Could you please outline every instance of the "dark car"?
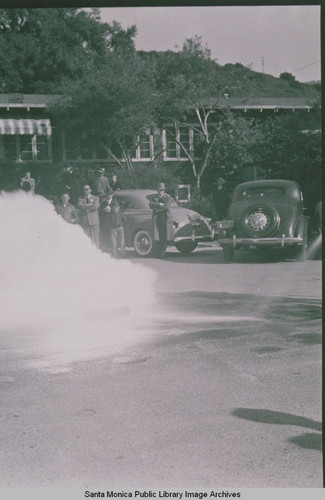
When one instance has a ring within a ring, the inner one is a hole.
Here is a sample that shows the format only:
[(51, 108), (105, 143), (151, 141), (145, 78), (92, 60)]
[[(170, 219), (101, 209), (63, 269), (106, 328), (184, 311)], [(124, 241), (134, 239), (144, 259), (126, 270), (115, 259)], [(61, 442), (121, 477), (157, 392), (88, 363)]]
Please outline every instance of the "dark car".
[(227, 215), (227, 220), (217, 222), (219, 234), (219, 242), (223, 249), (225, 261), (233, 261), (234, 253), (237, 249), (253, 247), (262, 248), (283, 248), (283, 255), (300, 260), (305, 259), (311, 233), (310, 218), (304, 214), (303, 199), (302, 191), (296, 182), (287, 180), (260, 180), (240, 184), (234, 190), (231, 203)]
[[(133, 247), (138, 256), (144, 257), (154, 254), (155, 250), (155, 245), (153, 239), (153, 232), (152, 211), (149, 206), (150, 201), (157, 195), (157, 191), (140, 189), (131, 189), (127, 190), (120, 190), (113, 195), (119, 202), (122, 211), (126, 219), (125, 226), (125, 234), (126, 246)], [(175, 246), (181, 253), (188, 253), (192, 252), (200, 241), (210, 241), (214, 238), (214, 233), (209, 220), (191, 209), (180, 207), (173, 198), (170, 210), (173, 219), (174, 231), (174, 239), (170, 244)]]

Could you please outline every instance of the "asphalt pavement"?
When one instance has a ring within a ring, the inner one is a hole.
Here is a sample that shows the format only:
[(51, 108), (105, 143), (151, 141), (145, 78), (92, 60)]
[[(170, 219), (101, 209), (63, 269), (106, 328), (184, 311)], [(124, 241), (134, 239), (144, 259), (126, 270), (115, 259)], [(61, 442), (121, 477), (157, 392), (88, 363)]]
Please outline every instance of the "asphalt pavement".
[(109, 343), (110, 330), (91, 344), (69, 344), (69, 350), (58, 344), (35, 346), (40, 333), (20, 331), (1, 333), (0, 404), (1, 411), (0, 487), (77, 487), (89, 490), (141, 488), (250, 488), (255, 487), (290, 488), (316, 488), (322, 486), (321, 421), (321, 261), (312, 259), (301, 263), (256, 258), (248, 253), (241, 254), (233, 264), (224, 264), (220, 249), (214, 244), (201, 246), (191, 255), (183, 256), (170, 249), (163, 260), (135, 258), (130, 252), (130, 262), (140, 262), (156, 271), (156, 303), (138, 312), (122, 311), (107, 319), (108, 323), (121, 326), (130, 333), (123, 345)]

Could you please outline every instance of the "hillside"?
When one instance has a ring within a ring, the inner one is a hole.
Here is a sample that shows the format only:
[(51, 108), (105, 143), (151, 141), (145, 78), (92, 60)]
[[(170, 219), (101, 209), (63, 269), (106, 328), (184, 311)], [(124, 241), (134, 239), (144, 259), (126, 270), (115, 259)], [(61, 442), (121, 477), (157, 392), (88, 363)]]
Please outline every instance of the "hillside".
[(312, 98), (318, 95), (316, 88), (311, 85), (298, 82), (294, 80), (290, 81), (281, 78), (277, 78), (271, 75), (261, 73), (253, 71), (245, 67), (241, 63), (235, 64), (227, 64), (224, 66), (220, 66), (220, 75), (224, 81), (228, 80), (230, 81), (237, 80), (239, 84), (239, 88), (234, 90), (234, 96), (242, 96), (243, 94), (250, 97), (308, 97)]
[(190, 59), (181, 52), (175, 52), (171, 51), (159, 52), (152, 51), (148, 52), (140, 51), (137, 53), (150, 64), (156, 66), (156, 83), (164, 82), (172, 75), (189, 74), (192, 76), (197, 72), (197, 78), (201, 70), (207, 87), (211, 96), (217, 95), (223, 88), (228, 87), (230, 97), (273, 97), (284, 98), (288, 97), (316, 99), (319, 93), (315, 85), (295, 81), (293, 76), (291, 81), (254, 71), (245, 67), (241, 63), (231, 64), (229, 63), (223, 66), (212, 60), (204, 60), (194, 56)]

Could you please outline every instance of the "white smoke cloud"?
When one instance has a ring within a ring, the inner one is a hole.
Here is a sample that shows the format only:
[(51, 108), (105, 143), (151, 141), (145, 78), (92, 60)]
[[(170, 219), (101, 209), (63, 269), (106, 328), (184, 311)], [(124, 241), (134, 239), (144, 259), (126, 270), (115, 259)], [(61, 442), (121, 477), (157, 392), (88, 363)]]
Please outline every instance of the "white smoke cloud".
[[(155, 302), (154, 286), (155, 276), (154, 272), (143, 265), (131, 263), (127, 260), (116, 260), (95, 248), (80, 226), (69, 224), (57, 215), (52, 204), (41, 196), (19, 191), (11, 193), (0, 193), (1, 227), (0, 252), (0, 326), (2, 332), (24, 332), (22, 343), (26, 348), (45, 347), (68, 352), (77, 349), (95, 348), (101, 345), (111, 345), (123, 339), (123, 328), (120, 321), (116, 321), (116, 315), (129, 316), (131, 312)], [(133, 321), (128, 319), (128, 331), (132, 330)], [(124, 333), (124, 339), (133, 337)]]

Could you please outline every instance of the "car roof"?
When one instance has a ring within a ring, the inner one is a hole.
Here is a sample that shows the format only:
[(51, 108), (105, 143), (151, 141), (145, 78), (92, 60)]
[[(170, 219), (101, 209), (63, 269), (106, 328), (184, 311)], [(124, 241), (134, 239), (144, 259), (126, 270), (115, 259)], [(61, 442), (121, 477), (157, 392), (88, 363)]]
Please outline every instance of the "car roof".
[(290, 180), (278, 179), (263, 179), (261, 180), (250, 181), (248, 182), (242, 183), (236, 186), (236, 189), (245, 189), (256, 188), (265, 186), (272, 187), (284, 187), (282, 188), (294, 187), (298, 189), (300, 189), (299, 184), (294, 181)]
[(134, 196), (141, 195), (146, 196), (148, 195), (157, 193), (157, 190), (147, 189), (121, 189), (113, 194), (117, 195), (119, 194), (123, 195), (127, 195)]
[(286, 194), (295, 198), (300, 196), (301, 189), (298, 183), (294, 181), (289, 180), (277, 179), (265, 179), (261, 180), (251, 181), (237, 185), (233, 192), (233, 200), (242, 196), (244, 192), (251, 189), (266, 188), (282, 188), (286, 193)]
[(119, 197), (125, 197), (132, 201), (134, 205), (134, 208), (141, 209), (149, 209), (149, 201), (148, 196), (157, 194), (157, 191), (153, 190), (143, 189), (122, 189), (114, 193), (114, 196)]

